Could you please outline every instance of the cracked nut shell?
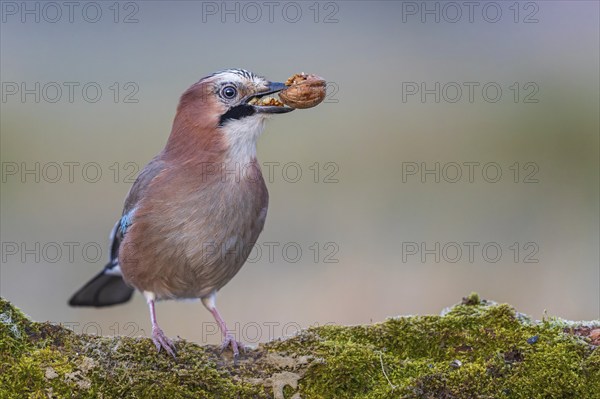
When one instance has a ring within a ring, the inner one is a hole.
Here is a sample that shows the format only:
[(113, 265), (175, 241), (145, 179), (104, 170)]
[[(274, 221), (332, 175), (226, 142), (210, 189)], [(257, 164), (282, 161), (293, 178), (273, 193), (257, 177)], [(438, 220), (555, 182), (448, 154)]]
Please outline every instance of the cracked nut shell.
[(314, 107), (323, 101), (326, 95), (326, 83), (324, 79), (318, 76), (301, 73), (302, 74), (296, 74), (289, 78), (285, 83), (289, 87), (278, 94), (283, 103), (293, 108), (304, 109)]

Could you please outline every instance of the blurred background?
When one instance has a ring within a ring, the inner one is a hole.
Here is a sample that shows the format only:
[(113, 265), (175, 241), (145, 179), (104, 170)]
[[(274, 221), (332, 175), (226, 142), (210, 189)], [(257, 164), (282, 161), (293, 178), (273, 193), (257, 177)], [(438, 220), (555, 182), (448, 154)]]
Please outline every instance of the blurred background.
[[(273, 118), (259, 142), (259, 158), (271, 194), (266, 227), (251, 258), (236, 277), (219, 292), (218, 307), (239, 339), (251, 345), (313, 325), (369, 323), (404, 314), (435, 314), (473, 291), (488, 299), (507, 302), (538, 320), (546, 314), (571, 319), (600, 319), (599, 220), (599, 6), (597, 2), (474, 2), (469, 8), (461, 2), (237, 2), (167, 1), (46, 3), (32, 2), (2, 2), (1, 49), (1, 229), (2, 255), (0, 293), (35, 319), (63, 323), (78, 332), (131, 335), (151, 333), (146, 303), (138, 293), (130, 304), (104, 309), (69, 308), (68, 297), (105, 265), (108, 255), (108, 234), (121, 212), (123, 200), (138, 171), (162, 148), (168, 136), (179, 95), (199, 78), (221, 69), (240, 66), (279, 82), (302, 70), (328, 79), (328, 98), (318, 107)], [(157, 317), (166, 333), (204, 344), (220, 341), (211, 316), (199, 302), (164, 302), (157, 306)]]

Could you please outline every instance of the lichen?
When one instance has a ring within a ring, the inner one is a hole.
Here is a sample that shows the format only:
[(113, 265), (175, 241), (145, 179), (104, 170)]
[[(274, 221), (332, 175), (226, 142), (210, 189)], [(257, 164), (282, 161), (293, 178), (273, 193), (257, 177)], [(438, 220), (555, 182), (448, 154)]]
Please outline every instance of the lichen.
[(600, 352), (588, 335), (595, 334), (600, 322), (588, 322), (584, 330), (555, 318), (536, 322), (518, 313), (510, 306), (480, 299), (475, 293), (438, 316), (429, 315), (391, 318), (381, 323), (361, 326), (326, 326), (310, 328), (291, 338), (276, 340), (247, 351), (236, 362), (213, 346), (200, 346), (181, 340), (176, 342), (178, 357), (174, 359), (157, 351), (149, 338), (103, 337), (76, 334), (65, 328), (48, 323), (33, 322), (7, 301), (0, 298), (0, 398), (80, 397), (85, 398), (140, 398), (144, 397), (195, 398), (459, 398), (600, 398)]

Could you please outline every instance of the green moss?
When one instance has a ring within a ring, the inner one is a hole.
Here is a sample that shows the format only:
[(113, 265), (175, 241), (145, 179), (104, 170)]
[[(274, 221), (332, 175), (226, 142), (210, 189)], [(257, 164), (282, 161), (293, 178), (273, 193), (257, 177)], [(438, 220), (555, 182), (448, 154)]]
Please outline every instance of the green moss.
[(0, 297), (0, 398), (90, 397), (123, 398), (164, 397), (175, 398), (290, 398), (298, 393), (303, 398), (571, 398), (589, 399), (600, 398), (600, 352), (588, 338), (567, 333), (564, 322), (554, 320), (531, 322), (508, 305), (490, 303), (472, 294), (441, 316), (417, 316), (393, 318), (378, 324), (363, 326), (327, 326), (311, 328), (289, 339), (274, 341), (249, 351), (234, 363), (211, 346), (202, 347), (183, 341), (177, 341), (178, 359), (172, 359), (163, 353), (157, 354), (154, 346), (148, 338), (80, 336), (64, 328), (47, 323), (32, 322), (19, 310)]
[(555, 323), (532, 323), (508, 305), (481, 301), (476, 294), (472, 294), (442, 316), (418, 316), (395, 318), (376, 325), (348, 327), (329, 326), (310, 329), (294, 339), (271, 344), (270, 350), (317, 355), (320, 360), (310, 365), (301, 383), (302, 391), (315, 398), (481, 398), (600, 398), (600, 373), (598, 349), (578, 337), (564, 333), (562, 328)]
[(134, 398), (156, 397), (183, 398), (206, 398), (211, 397), (226, 398), (267, 397), (264, 387), (237, 379), (225, 368), (216, 366), (217, 355), (193, 344), (178, 341), (179, 357), (175, 360), (157, 352), (150, 339), (120, 337), (114, 338), (77, 335), (66, 329), (47, 323), (37, 323), (29, 321), (19, 310), (0, 297), (0, 398), (24, 398), (71, 397), (75, 392), (77, 397)]

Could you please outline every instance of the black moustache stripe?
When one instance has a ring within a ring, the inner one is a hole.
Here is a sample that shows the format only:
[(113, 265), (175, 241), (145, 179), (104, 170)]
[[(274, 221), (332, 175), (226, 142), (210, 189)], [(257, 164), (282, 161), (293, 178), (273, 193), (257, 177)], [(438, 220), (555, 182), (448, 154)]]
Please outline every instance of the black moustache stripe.
[(221, 127), (229, 120), (238, 120), (244, 117), (250, 116), (255, 114), (256, 112), (255, 108), (251, 105), (245, 104), (241, 104), (231, 108), (225, 113), (221, 116), (219, 122), (219, 126)]

